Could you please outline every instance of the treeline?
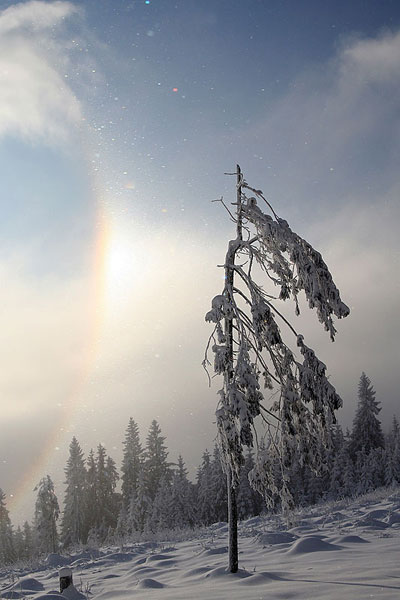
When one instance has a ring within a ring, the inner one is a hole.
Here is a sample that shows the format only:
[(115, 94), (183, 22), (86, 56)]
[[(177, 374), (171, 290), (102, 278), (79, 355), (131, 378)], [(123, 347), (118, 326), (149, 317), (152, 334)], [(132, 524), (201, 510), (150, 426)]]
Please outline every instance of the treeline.
[[(9, 564), (17, 560), (28, 560), (44, 554), (88, 544), (94, 546), (107, 542), (116, 543), (148, 537), (160, 531), (199, 527), (227, 519), (227, 502), (226, 479), (222, 470), (218, 448), (211, 453), (204, 451), (194, 484), (189, 480), (183, 459), (180, 455), (176, 464), (169, 462), (165, 439), (157, 422), (152, 421), (143, 447), (135, 420), (130, 419), (123, 444), (123, 457), (119, 473), (114, 462), (101, 444), (85, 458), (76, 437), (72, 439), (65, 471), (65, 493), (61, 512), (51, 479), (48, 475), (38, 483), (34, 520), (15, 530), (12, 526), (5, 503), (5, 495), (0, 491), (0, 564)], [(301, 506), (328, 499), (333, 500), (360, 495), (380, 487), (400, 484), (400, 424), (394, 416), (390, 432), (384, 437), (378, 415), (381, 409), (370, 381), (363, 372), (358, 389), (358, 405), (351, 430), (344, 433), (338, 424), (331, 426), (331, 440), (318, 439), (323, 460), (320, 471), (315, 472), (305, 465), (300, 453), (293, 455), (290, 464), (283, 466), (279, 458), (274, 459), (271, 447), (260, 448), (258, 452), (265, 453), (265, 467), (283, 475), (293, 506)], [(242, 469), (238, 497), (238, 511), (240, 520), (259, 514), (265, 507), (264, 498), (250, 487), (248, 476), (254, 466), (253, 454), (249, 451)], [(281, 499), (271, 489), (263, 491), (273, 510), (281, 510)]]
[[(362, 372), (358, 389), (358, 404), (351, 431), (344, 432), (338, 423), (332, 427), (331, 443), (327, 446), (325, 440), (319, 440), (321, 453), (324, 458), (321, 469), (317, 474), (302, 464), (300, 455), (295, 456), (286, 474), (288, 489), (293, 499), (293, 506), (313, 504), (321, 500), (333, 500), (361, 495), (370, 492), (379, 487), (400, 485), (400, 425), (395, 415), (389, 433), (385, 436), (377, 416), (381, 410), (380, 404), (375, 397), (375, 392), (368, 377)], [(279, 507), (280, 499), (271, 497), (272, 503)], [(278, 463), (271, 468), (280, 469)]]
[[(200, 527), (226, 520), (227, 510), (226, 478), (222, 470), (218, 449), (215, 445), (214, 452), (204, 451), (194, 484), (189, 480), (187, 470), (181, 455), (175, 464), (168, 461), (168, 451), (159, 424), (153, 419), (143, 447), (141, 442), (138, 425), (130, 418), (123, 444), (122, 464), (119, 473), (114, 461), (101, 444), (85, 458), (78, 440), (74, 437), (69, 445), (69, 455), (65, 470), (65, 492), (61, 511), (51, 478), (47, 476), (41, 480), (36, 488), (37, 494), (33, 524), (25, 522), (24, 526), (15, 530), (12, 526), (5, 503), (5, 495), (0, 490), (0, 565), (33, 559), (45, 554), (83, 545), (97, 546), (104, 543), (119, 543), (152, 535), (160, 531)], [(242, 474), (242, 480), (238, 492), (239, 517), (243, 519), (259, 514), (264, 506), (262, 496), (250, 488), (247, 474), (254, 467), (253, 455), (249, 450)]]

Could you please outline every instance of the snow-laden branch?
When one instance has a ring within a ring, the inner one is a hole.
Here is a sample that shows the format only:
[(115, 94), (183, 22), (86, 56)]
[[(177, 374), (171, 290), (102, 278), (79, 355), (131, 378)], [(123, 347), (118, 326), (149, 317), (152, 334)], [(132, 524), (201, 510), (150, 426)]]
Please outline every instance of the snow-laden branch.
[[(284, 504), (290, 504), (290, 495), (286, 483), (285, 471), (301, 448), (302, 460), (317, 470), (323, 467), (318, 442), (322, 434), (328, 445), (331, 424), (335, 421), (334, 411), (341, 406), (341, 400), (326, 375), (326, 367), (305, 343), (303, 338), (275, 305), (276, 297), (266, 292), (262, 286), (254, 281), (252, 271), (255, 261), (267, 277), (265, 283), (279, 288), (279, 300), (293, 299), (298, 314), (298, 295), (303, 290), (310, 307), (316, 309), (318, 317), (333, 341), (336, 331), (332, 317), (342, 318), (349, 314), (349, 308), (341, 301), (339, 292), (321, 255), (307, 242), (291, 230), (287, 222), (279, 217), (260, 191), (249, 186), (241, 176), (238, 185), (240, 199), (236, 204), (237, 238), (229, 242), (224, 265), (226, 275), (224, 289), (212, 301), (206, 320), (215, 324), (207, 347), (205, 363), (210, 345), (214, 354), (214, 372), (224, 377), (216, 414), (219, 440), (226, 470), (234, 485), (238, 483), (244, 446), (254, 446), (254, 434), (257, 430), (257, 417), (269, 428), (273, 423), (275, 432), (258, 452), (258, 459), (251, 476), (252, 484), (270, 500), (278, 494)], [(267, 204), (272, 216), (263, 212), (257, 204), (256, 198), (244, 196), (243, 189), (248, 189)], [(261, 377), (265, 388), (278, 392), (276, 399), (268, 407), (261, 389)], [(296, 339), (295, 350), (291, 349), (283, 339), (282, 326)], [(277, 455), (280, 459), (281, 471), (278, 478), (273, 468)], [(247, 240), (242, 239), (242, 227), (247, 231)]]

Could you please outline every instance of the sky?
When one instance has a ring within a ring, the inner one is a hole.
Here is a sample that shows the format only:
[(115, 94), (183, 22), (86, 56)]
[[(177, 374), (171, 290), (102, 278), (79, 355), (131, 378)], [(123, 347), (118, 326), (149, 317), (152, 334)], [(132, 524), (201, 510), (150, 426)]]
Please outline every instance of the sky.
[(37, 481), (49, 472), (62, 496), (63, 471), (72, 435), (76, 435), (86, 453), (101, 442), (118, 463), (129, 416), (137, 421), (144, 441), (151, 419), (158, 419), (173, 462), (180, 452), (193, 476), (204, 449), (214, 446), (217, 381), (210, 388), (201, 364), (211, 326), (203, 321), (213, 296), (222, 291), (225, 248), (235, 231), (216, 198), (235, 201), (235, 179), (226, 175), (239, 163), (249, 184), (262, 189), (280, 216), (322, 253), (352, 314), (338, 324), (337, 338), (333, 345), (313, 314), (306, 312), (295, 325), (327, 364), (332, 381), (344, 400), (339, 422), (350, 427), (357, 401), (357, 386), (362, 370), (368, 375), (382, 404), (381, 420), (386, 429), (398, 409), (399, 323), (399, 222), (400, 6), (390, 0), (314, 1), (179, 0), (52, 2), (0, 2), (0, 160), (2, 179), (0, 235), (1, 300), (0, 305), (0, 485), (8, 495), (8, 506), (15, 523), (29, 516)]

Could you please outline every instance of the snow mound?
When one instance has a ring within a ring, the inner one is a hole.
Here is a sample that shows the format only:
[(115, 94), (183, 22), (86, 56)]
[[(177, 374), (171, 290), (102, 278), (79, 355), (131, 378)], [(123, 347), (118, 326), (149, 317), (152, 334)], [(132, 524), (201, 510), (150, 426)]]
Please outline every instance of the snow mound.
[(225, 522), (218, 522), (211, 525), (210, 525), (209, 529), (214, 532), (223, 533), (227, 533), (228, 529), (228, 524)]
[(273, 545), (277, 545), (287, 543), (291, 543), (299, 537), (292, 533), (286, 532), (278, 532), (268, 531), (263, 533), (258, 533), (255, 538), (258, 542), (264, 546)]
[(212, 569), (207, 573), (205, 574), (205, 578), (230, 578), (234, 577), (243, 578), (251, 577), (251, 573), (243, 569), (239, 569), (236, 573), (230, 573), (226, 566), (216, 568)]
[(12, 589), (17, 591), (36, 592), (44, 590), (44, 586), (41, 582), (34, 578), (27, 577), (27, 578), (22, 579), (15, 584)]
[(139, 581), (136, 587), (142, 589), (149, 589), (162, 588), (166, 587), (164, 584), (154, 579), (148, 578), (142, 579), (144, 580)]
[(39, 596), (35, 596), (35, 600), (59, 600), (63, 598), (62, 594), (60, 594), (56, 592), (50, 592)]
[(210, 571), (211, 567), (207, 566), (199, 566), (201, 567), (194, 568), (184, 572), (184, 573), (180, 576), (184, 578), (195, 577), (202, 575), (207, 572)]
[(70, 585), (65, 589), (63, 590), (62, 595), (63, 597), (68, 599), (69, 600), (86, 600), (86, 596), (77, 590), (74, 585)]
[(383, 520), (390, 526), (394, 525), (392, 524), (400, 523), (400, 514), (396, 513), (391, 513), (393, 514), (388, 514), (388, 516)]
[(201, 555), (208, 556), (224, 554), (228, 551), (228, 549), (225, 545), (224, 547), (211, 548), (203, 550), (201, 553)]
[(388, 516), (389, 511), (386, 509), (375, 509), (370, 511), (365, 514), (365, 518), (380, 519), (381, 519)]
[(314, 552), (329, 551), (339, 550), (342, 548), (339, 546), (322, 540), (320, 536), (309, 536), (309, 537), (298, 539), (292, 546), (288, 551), (288, 554), (301, 554)]
[(247, 585), (254, 586), (263, 585), (269, 582), (278, 581), (284, 580), (278, 574), (270, 572), (261, 572), (259, 573), (253, 573), (250, 577), (244, 578), (239, 582), (241, 585), (249, 586)]
[(343, 513), (339, 511), (337, 511), (328, 515), (320, 517), (313, 522), (316, 524), (323, 524), (332, 523), (338, 521), (340, 521), (347, 518), (347, 516)]
[(369, 543), (369, 541), (357, 535), (347, 535), (336, 539), (334, 541), (339, 544), (346, 543)]
[(67, 565), (69, 564), (71, 559), (56, 553), (50, 553), (46, 558), (44, 562), (44, 564), (48, 567), (58, 567), (62, 566)]
[(372, 529), (381, 530), (386, 528), (390, 526), (386, 523), (373, 517), (372, 517), (368, 514), (363, 517), (359, 519), (356, 523), (357, 526), (367, 527)]
[(171, 555), (167, 555), (158, 553), (159, 554), (155, 553), (148, 556), (146, 562), (158, 561), (163, 560), (169, 560), (171, 559)]
[(1, 597), (1, 598), (10, 599), (15, 599), (24, 598), (25, 596), (26, 595), (22, 592), (19, 592), (15, 590), (10, 590), (2, 592)]
[(113, 553), (105, 556), (105, 560), (113, 561), (118, 562), (127, 562), (132, 560), (136, 555), (137, 554), (127, 553)]

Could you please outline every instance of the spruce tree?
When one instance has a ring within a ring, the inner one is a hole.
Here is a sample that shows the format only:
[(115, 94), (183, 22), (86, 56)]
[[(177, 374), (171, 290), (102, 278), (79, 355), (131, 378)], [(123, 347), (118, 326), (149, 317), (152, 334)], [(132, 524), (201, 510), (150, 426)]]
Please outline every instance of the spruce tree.
[(224, 476), (221, 459), (220, 450), (217, 444), (215, 443), (211, 463), (211, 500), (213, 504), (213, 509), (214, 513), (213, 517), (213, 521), (218, 522), (227, 520), (227, 495), (226, 476)]
[(14, 534), (13, 542), (15, 555), (16, 560), (21, 561), (25, 559), (25, 550), (24, 535), (22, 530), (20, 526), (18, 526)]
[(38, 550), (42, 553), (56, 552), (58, 548), (58, 541), (57, 522), (59, 515), (59, 504), (54, 489), (54, 485), (49, 475), (41, 479), (39, 483), (34, 490), (38, 492), (35, 507), (35, 531), (37, 539)]
[(385, 485), (398, 485), (400, 482), (400, 427), (396, 416), (393, 416), (392, 427), (387, 438), (386, 449), (387, 460), (385, 466)]
[(98, 444), (95, 462), (95, 485), (96, 511), (95, 509), (96, 518), (95, 525), (102, 540), (105, 540), (110, 528), (114, 529), (116, 526), (119, 509), (115, 494), (115, 489), (118, 479), (118, 474), (116, 469), (114, 460), (106, 454), (106, 450), (102, 444)]
[(12, 525), (6, 505), (6, 497), (1, 488), (0, 490), (0, 565), (7, 565), (12, 563), (16, 557), (14, 546)]
[(147, 490), (147, 495), (152, 502), (155, 498), (162, 480), (170, 481), (171, 475), (170, 465), (167, 460), (168, 454), (166, 447), (164, 443), (165, 439), (161, 434), (161, 430), (156, 420), (153, 420), (150, 426), (146, 441), (146, 445), (144, 457), (144, 471)]
[(123, 504), (126, 510), (129, 506), (131, 497), (136, 494), (138, 484), (139, 474), (143, 466), (143, 449), (140, 442), (139, 431), (138, 427), (133, 418), (130, 418), (123, 444), (123, 456), (121, 470), (121, 478), (122, 484), (121, 488)]
[(66, 480), (65, 479), (66, 488), (64, 500), (64, 508), (61, 525), (61, 540), (64, 546), (69, 546), (86, 542), (88, 530), (86, 525), (87, 503), (87, 486), (85, 462), (81, 448), (77, 440), (74, 436), (69, 447), (69, 456), (65, 470)]
[(381, 427), (381, 424), (377, 417), (381, 409), (378, 402), (375, 398), (375, 392), (368, 377), (363, 372), (360, 378), (358, 393), (359, 402), (353, 424), (350, 441), (349, 450), (351, 456), (353, 460), (357, 460), (357, 454), (362, 451), (367, 455), (372, 450), (376, 448), (384, 448), (384, 438)]
[(181, 455), (178, 459), (177, 467), (173, 472), (170, 490), (171, 498), (171, 506), (169, 518), (169, 528), (178, 528), (193, 527), (195, 520), (194, 493), (193, 485), (188, 479), (187, 475), (188, 473)]
[(90, 532), (92, 540), (95, 536), (95, 531), (100, 518), (98, 500), (97, 477), (96, 461), (93, 449), (91, 449), (87, 459), (87, 474), (86, 497), (86, 503), (87, 511), (85, 517), (86, 529), (89, 535)]
[(135, 532), (142, 533), (146, 526), (147, 519), (151, 509), (151, 501), (147, 493), (147, 487), (143, 470), (139, 474), (137, 489), (135, 494), (131, 498), (128, 513), (128, 530), (133, 533)]
[(197, 473), (197, 513), (199, 522), (204, 525), (208, 525), (216, 521), (215, 516), (215, 509), (214, 486), (213, 472), (210, 453), (206, 449), (202, 457), (202, 462)]
[(23, 525), (24, 547), (24, 558), (30, 560), (34, 555), (35, 550), (34, 543), (34, 536), (33, 532), (32, 527), (26, 520)]

